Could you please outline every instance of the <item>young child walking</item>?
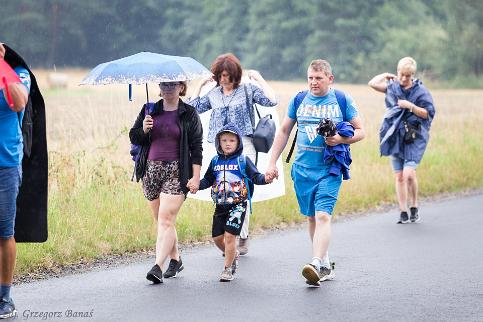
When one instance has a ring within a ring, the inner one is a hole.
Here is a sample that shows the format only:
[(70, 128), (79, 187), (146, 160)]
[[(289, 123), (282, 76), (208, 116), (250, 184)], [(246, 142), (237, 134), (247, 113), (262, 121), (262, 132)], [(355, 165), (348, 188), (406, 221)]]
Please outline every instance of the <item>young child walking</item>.
[(212, 236), (216, 246), (225, 254), (224, 267), (220, 277), (220, 282), (228, 282), (232, 280), (238, 264), (239, 253), (236, 249), (236, 239), (240, 234), (246, 213), (247, 205), (253, 194), (254, 184), (263, 185), (272, 182), (265, 179), (265, 175), (260, 173), (252, 161), (243, 154), (243, 145), (240, 132), (236, 126), (230, 123), (224, 126), (217, 134), (215, 140), (215, 145), (217, 152), (200, 183), (199, 190), (212, 187), (211, 194), (216, 206), (213, 217)]

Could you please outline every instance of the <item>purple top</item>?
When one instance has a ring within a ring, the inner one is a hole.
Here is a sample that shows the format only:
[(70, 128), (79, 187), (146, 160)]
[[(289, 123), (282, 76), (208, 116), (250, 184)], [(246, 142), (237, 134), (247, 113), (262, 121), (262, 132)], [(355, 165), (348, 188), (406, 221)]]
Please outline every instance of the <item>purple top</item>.
[(157, 161), (175, 161), (179, 160), (180, 152), (180, 138), (181, 132), (178, 123), (179, 123), (178, 110), (173, 111), (164, 111), (160, 114), (153, 116), (154, 124), (151, 133), (151, 145), (148, 157), (148, 160)]

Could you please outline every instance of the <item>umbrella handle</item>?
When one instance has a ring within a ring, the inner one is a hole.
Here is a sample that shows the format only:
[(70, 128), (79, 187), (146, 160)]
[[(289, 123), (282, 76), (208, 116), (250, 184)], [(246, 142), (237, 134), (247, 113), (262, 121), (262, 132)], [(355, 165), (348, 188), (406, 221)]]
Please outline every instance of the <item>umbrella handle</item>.
[(4, 85), (6, 93), (8, 105), (12, 108), (14, 107), (13, 101), (11, 96), (10, 93), (6, 79), (6, 78), (4, 75), (2, 78), (2, 81)]

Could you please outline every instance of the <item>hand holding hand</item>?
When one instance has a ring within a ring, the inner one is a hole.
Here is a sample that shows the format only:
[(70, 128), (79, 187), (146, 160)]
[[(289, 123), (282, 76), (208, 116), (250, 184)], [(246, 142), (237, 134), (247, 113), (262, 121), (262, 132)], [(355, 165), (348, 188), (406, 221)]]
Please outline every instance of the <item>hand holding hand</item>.
[(144, 133), (148, 133), (153, 127), (153, 119), (151, 115), (146, 115), (143, 121), (143, 129)]
[(192, 177), (188, 182), (186, 186), (187, 186), (192, 194), (197, 194), (195, 193), (199, 190), (200, 180), (200, 179), (195, 177)]
[(278, 180), (278, 170), (276, 166), (277, 165), (269, 165), (267, 169), (265, 174), (265, 178), (267, 183), (271, 183), (276, 177)]

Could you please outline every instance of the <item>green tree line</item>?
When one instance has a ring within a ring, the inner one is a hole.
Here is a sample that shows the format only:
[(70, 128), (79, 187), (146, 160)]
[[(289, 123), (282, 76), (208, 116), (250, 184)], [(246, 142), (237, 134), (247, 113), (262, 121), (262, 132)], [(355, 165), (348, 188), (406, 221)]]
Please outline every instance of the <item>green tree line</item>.
[(394, 71), (398, 59), (409, 54), (418, 61), (420, 70), (426, 78), (443, 81), (459, 80), (467, 86), (478, 86), (482, 84), (483, 64), (483, 0), (414, 0), (400, 1), (378, 0), (341, 0), (337, 1), (313, 0), (238, 0), (234, 1), (220, 0), (108, 0), (104, 1), (50, 0), (0, 0), (0, 40), (14, 47), (35, 67), (93, 67), (100, 63), (144, 51), (193, 57), (208, 67), (216, 56), (225, 52), (232, 52), (240, 58), (244, 67), (260, 70), (267, 79), (290, 80), (303, 78), (308, 62), (315, 58), (326, 58), (334, 65), (334, 73), (338, 81), (357, 83), (365, 82), (377, 72)]

